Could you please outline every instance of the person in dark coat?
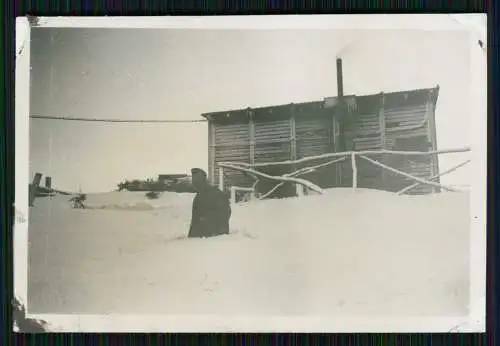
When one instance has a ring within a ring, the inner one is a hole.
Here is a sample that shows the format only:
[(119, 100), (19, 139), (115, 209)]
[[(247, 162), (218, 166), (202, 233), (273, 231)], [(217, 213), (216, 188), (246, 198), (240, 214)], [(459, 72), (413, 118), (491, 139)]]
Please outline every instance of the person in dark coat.
[(191, 169), (192, 177), (192, 182), (196, 191), (196, 195), (193, 201), (191, 226), (189, 230), (188, 237), (212, 237), (229, 233), (229, 221), (231, 214), (231, 209), (228, 196), (217, 188), (210, 185), (207, 180), (207, 175), (202, 169), (196, 168)]

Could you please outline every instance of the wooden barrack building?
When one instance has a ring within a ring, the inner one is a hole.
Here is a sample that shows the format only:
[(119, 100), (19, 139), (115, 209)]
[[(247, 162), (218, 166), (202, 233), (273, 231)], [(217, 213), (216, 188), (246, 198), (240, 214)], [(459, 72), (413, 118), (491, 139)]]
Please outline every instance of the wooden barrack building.
[[(208, 120), (209, 176), (211, 183), (216, 184), (218, 180), (218, 162), (243, 162), (249, 164), (286, 161), (335, 152), (369, 150), (428, 151), (437, 150), (435, 115), (435, 109), (440, 86), (432, 88), (357, 96), (330, 97), (320, 101), (258, 108), (251, 108), (201, 114)], [(415, 176), (427, 179), (439, 173), (437, 155), (411, 156), (382, 154), (369, 156), (392, 167)], [(358, 187), (395, 191), (412, 184), (411, 180), (382, 169), (364, 160), (358, 160)], [(350, 161), (332, 165), (301, 177), (324, 188), (345, 187), (352, 185), (352, 170)], [(224, 169), (224, 181), (226, 186), (250, 187), (254, 180), (242, 172)], [(273, 175), (282, 175), (304, 167), (298, 164), (282, 164), (255, 168), (259, 171)], [(276, 192), (277, 196), (293, 195), (294, 189), (286, 185)], [(410, 193), (431, 193), (435, 187), (422, 185)], [(260, 185), (261, 192), (274, 186), (277, 182), (268, 182), (270, 186)], [(321, 163), (321, 158), (313, 163)]]

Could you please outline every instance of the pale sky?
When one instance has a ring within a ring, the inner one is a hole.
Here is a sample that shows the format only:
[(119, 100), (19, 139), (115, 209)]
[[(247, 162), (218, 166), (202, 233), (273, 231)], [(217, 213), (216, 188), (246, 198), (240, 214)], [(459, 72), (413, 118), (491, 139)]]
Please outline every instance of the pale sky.
[[(340, 53), (344, 61), (344, 93), (360, 95), (441, 86), (436, 115), (439, 148), (450, 148), (470, 145), (470, 121), (472, 111), (470, 50), (480, 48), (472, 44), (470, 33), (459, 31), (420, 31), (258, 30), (117, 29), (38, 28), (31, 31), (31, 114), (54, 116), (127, 119), (198, 119), (205, 112), (321, 100), (336, 95), (336, 56)], [(206, 168), (208, 164), (207, 124), (116, 124), (30, 119), (30, 180), (36, 171), (53, 177), (53, 186), (62, 190), (93, 192), (109, 191), (124, 179), (155, 177), (162, 173), (187, 173), (192, 166)], [(453, 157), (440, 157), (440, 171), (470, 158), (466, 154), (458, 154)], [(467, 169), (463, 169), (441, 181), (456, 184), (470, 184)]]

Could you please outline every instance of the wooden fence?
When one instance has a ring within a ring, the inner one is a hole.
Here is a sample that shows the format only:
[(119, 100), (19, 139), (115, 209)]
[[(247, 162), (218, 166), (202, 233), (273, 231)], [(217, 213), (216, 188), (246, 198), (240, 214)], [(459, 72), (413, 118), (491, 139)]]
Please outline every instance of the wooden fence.
[[(301, 159), (287, 161), (251, 164), (238, 162), (222, 162), (218, 164), (219, 168), (219, 189), (224, 190), (224, 169), (230, 169), (240, 171), (248, 174), (254, 178), (255, 182), (251, 188), (231, 186), (231, 199), (235, 203), (237, 191), (251, 192), (254, 197), (261, 199), (266, 198), (277, 189), (288, 182), (296, 185), (298, 196), (302, 195), (305, 189), (309, 189), (323, 195), (324, 190), (315, 184), (307, 180), (299, 178), (300, 175), (306, 174), (314, 171), (319, 168), (338, 163), (350, 159), (352, 166), (353, 181), (352, 186), (354, 193), (358, 186), (358, 179), (357, 160), (361, 159), (381, 168), (405, 177), (416, 182), (411, 185), (406, 187), (396, 193), (401, 195), (422, 184), (430, 185), (448, 191), (456, 192), (461, 191), (453, 187), (434, 182), (433, 180), (453, 172), (469, 163), (472, 160), (467, 160), (441, 173), (425, 179), (406, 173), (375, 160), (368, 157), (370, 155), (390, 154), (391, 155), (424, 156), (469, 152), (471, 147), (462, 147), (464, 148), (431, 151), (427, 152), (409, 151), (373, 150), (363, 151), (351, 151), (335, 153), (329, 153), (321, 155), (301, 158)], [(260, 172), (256, 168), (275, 165), (279, 165), (305, 163), (315, 160), (332, 158), (333, 160), (324, 163), (302, 168), (294, 172), (279, 176), (274, 176)], [(264, 178), (278, 182), (270, 191), (260, 196), (256, 196), (255, 188), (260, 178)]]

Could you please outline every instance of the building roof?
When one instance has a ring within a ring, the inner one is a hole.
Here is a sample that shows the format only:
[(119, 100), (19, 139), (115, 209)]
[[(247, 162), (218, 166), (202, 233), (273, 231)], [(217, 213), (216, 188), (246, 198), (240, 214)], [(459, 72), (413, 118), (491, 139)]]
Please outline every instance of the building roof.
[[(393, 92), (364, 95), (345, 95), (344, 98), (348, 103), (355, 104), (358, 109), (369, 110), (378, 107), (381, 95), (384, 95), (385, 103), (385, 108), (395, 108), (404, 106), (419, 105), (426, 103), (430, 96), (433, 95), (432, 100), (436, 104), (439, 91), (439, 85), (437, 85), (433, 88), (406, 90)], [(279, 112), (279, 108), (288, 108), (290, 105), (319, 107), (322, 108), (334, 108), (338, 103), (338, 96), (328, 97), (323, 100), (309, 102), (285, 104), (253, 108), (247, 108), (214, 112), (204, 113), (201, 116), (209, 120), (214, 120), (231, 118), (236, 117), (248, 117), (249, 111), (260, 112), (270, 111)]]
[(187, 174), (159, 174), (159, 179), (177, 179), (184, 178), (188, 176)]

